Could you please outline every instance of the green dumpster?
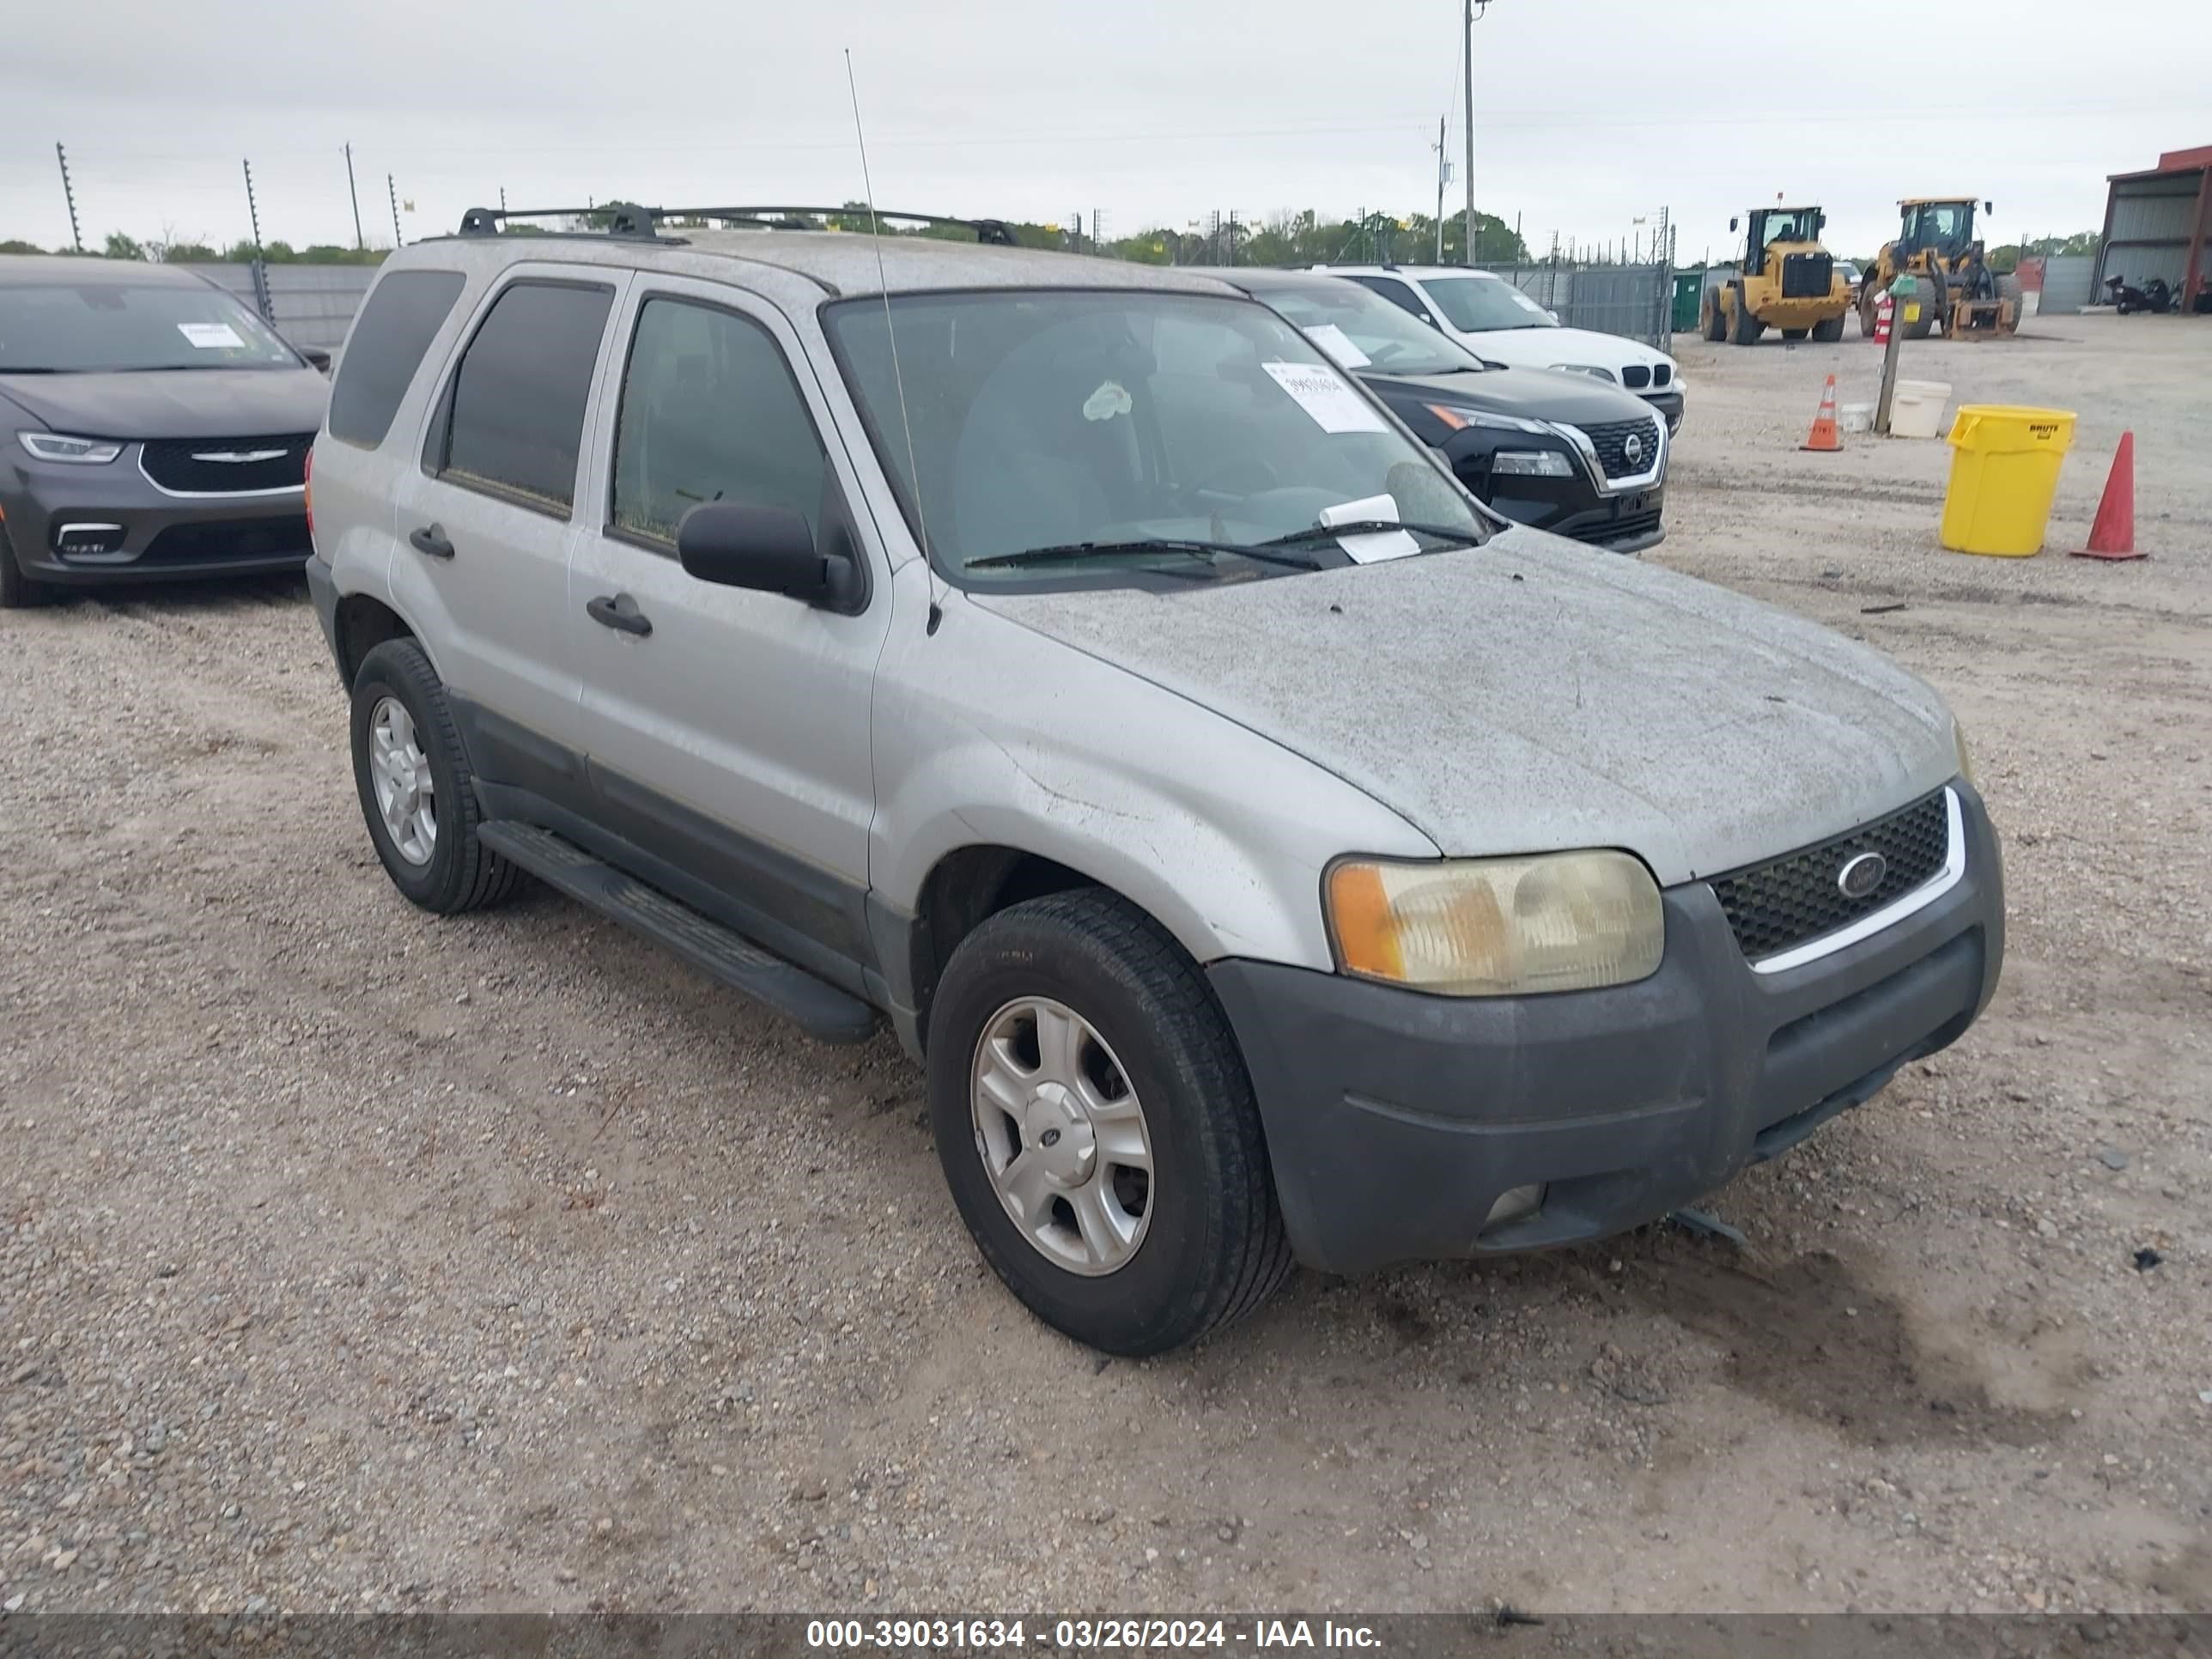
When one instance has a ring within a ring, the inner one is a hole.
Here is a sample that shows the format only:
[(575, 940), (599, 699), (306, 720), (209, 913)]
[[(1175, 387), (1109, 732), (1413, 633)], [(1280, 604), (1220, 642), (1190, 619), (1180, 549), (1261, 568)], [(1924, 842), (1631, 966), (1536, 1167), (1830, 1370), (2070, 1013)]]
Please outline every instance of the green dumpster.
[(1705, 273), (1701, 270), (1679, 270), (1674, 273), (1670, 325), (1674, 332), (1692, 332), (1698, 329), (1702, 292)]

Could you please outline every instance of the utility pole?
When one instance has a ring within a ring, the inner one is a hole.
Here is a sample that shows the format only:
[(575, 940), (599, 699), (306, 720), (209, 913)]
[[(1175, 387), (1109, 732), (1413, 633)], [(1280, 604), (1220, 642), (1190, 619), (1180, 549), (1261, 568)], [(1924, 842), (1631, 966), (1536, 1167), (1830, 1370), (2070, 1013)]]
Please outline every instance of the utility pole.
[(1463, 0), (1462, 34), (1465, 102), (1465, 187), (1466, 194), (1463, 263), (1471, 266), (1475, 263), (1476, 230), (1474, 131), (1474, 96), (1472, 70), (1472, 30), (1474, 21), (1486, 12), (1490, 0)]
[(362, 231), (350, 146), (349, 142), (343, 147), (348, 176), (349, 190), (356, 234), (356, 252), (365, 250), (365, 240)]
[(392, 174), (387, 173), (387, 189), (393, 225), (395, 241), (395, 250), (404, 245), (404, 238), (401, 232), (395, 182)]
[(73, 244), (79, 255), (84, 252), (74, 198), (73, 188), (67, 164), (64, 145), (58, 140), (55, 146), (71, 226)]

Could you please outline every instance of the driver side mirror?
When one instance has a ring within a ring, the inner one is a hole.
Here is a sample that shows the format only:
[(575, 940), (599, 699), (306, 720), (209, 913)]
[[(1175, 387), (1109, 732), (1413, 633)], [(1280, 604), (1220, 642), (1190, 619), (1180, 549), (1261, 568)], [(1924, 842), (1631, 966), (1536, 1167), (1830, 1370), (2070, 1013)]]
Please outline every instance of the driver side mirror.
[(1990, 216), (1994, 216), (1995, 210), (1993, 202), (1985, 200), (1983, 204), (1984, 212)]
[(793, 508), (726, 500), (697, 504), (685, 512), (677, 531), (677, 551), (685, 573), (702, 582), (775, 593), (811, 605), (842, 608), (857, 593), (859, 573), (848, 554), (821, 552), (805, 517)]
[(1732, 234), (1739, 229), (1741, 222), (1740, 217), (1732, 216), (1729, 222), (1729, 229)]

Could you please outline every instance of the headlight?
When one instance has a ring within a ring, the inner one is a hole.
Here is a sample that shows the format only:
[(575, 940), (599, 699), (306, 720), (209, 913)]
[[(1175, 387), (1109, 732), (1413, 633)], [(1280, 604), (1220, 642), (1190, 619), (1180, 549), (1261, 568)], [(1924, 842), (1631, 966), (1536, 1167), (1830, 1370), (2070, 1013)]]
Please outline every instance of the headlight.
[(1595, 365), (1568, 363), (1556, 363), (1549, 367), (1554, 371), (1585, 374), (1612, 383), (1618, 380), (1612, 369)]
[(1973, 770), (1969, 746), (1962, 726), (1954, 719), (1954, 733), (1959, 775), (1969, 786), (1978, 787)]
[(1449, 429), (1455, 431), (1469, 428), (1515, 431), (1532, 434), (1546, 434), (1550, 429), (1544, 422), (1462, 406), (1428, 404), (1423, 406)]
[(18, 441), (27, 453), (41, 460), (76, 464), (102, 464), (113, 461), (122, 453), (123, 444), (115, 441), (44, 432), (24, 431), (17, 434)]
[(1325, 881), (1327, 921), (1340, 971), (1453, 996), (1486, 996), (1583, 989), (1633, 982), (1656, 971), (1663, 951), (1663, 916), (1660, 892), (1645, 866), (1626, 853), (1596, 850), (1530, 857), (1407, 863), (1347, 859), (1331, 866)]
[(1573, 477), (1573, 470), (1566, 454), (1555, 451), (1498, 451), (1492, 455), (1492, 471), (1494, 476), (1569, 477)]

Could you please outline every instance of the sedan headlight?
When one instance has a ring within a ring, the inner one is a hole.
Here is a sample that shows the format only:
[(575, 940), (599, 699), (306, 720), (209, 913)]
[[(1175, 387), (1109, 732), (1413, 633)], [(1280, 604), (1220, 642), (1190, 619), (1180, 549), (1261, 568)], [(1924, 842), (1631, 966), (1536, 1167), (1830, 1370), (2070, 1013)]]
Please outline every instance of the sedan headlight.
[(19, 443), (33, 457), (45, 461), (92, 465), (112, 462), (122, 453), (123, 444), (111, 441), (45, 432), (24, 431), (16, 434)]
[(1488, 996), (1583, 989), (1633, 982), (1656, 971), (1663, 951), (1663, 915), (1659, 890), (1644, 865), (1624, 852), (1595, 850), (1528, 857), (1410, 863), (1346, 858), (1331, 866), (1324, 883), (1328, 927), (1340, 970), (1350, 975), (1457, 996)]
[(1492, 471), (1494, 476), (1570, 477), (1575, 475), (1567, 455), (1557, 451), (1498, 451), (1492, 456)]
[(1613, 370), (1601, 366), (1562, 362), (1549, 366), (1553, 371), (1586, 374), (1610, 383), (1617, 383), (1617, 377)]
[(1424, 407), (1449, 429), (1455, 431), (1470, 428), (1511, 431), (1540, 435), (1547, 434), (1551, 429), (1545, 422), (1468, 407), (1427, 403)]

